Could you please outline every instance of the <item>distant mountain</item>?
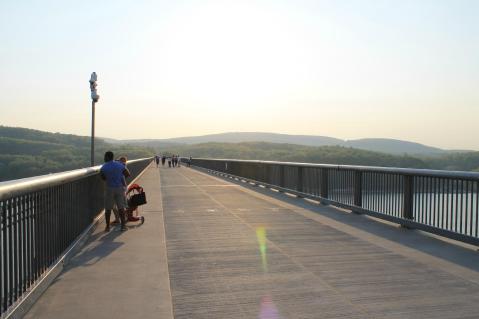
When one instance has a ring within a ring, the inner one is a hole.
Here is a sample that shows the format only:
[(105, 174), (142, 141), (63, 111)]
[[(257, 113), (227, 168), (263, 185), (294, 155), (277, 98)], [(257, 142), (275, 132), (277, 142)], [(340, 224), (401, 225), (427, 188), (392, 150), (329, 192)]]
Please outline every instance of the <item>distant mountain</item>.
[[(352, 140), (344, 140), (325, 136), (303, 135), (293, 135), (272, 133), (252, 132), (231, 132), (225, 133), (165, 139), (134, 140), (116, 141), (118, 143), (140, 144), (140, 145), (158, 148), (158, 149), (172, 146), (185, 144), (189, 145), (205, 143), (231, 143), (260, 142), (290, 144), (309, 146), (336, 146), (351, 147), (364, 150), (393, 154), (433, 155), (439, 155), (449, 153), (450, 151), (413, 142), (392, 139), (378, 138), (372, 138)], [(108, 142), (113, 142), (109, 139)]]
[(342, 143), (342, 140), (330, 137), (307, 135), (293, 135), (273, 133), (251, 132), (227, 132), (229, 133), (224, 133), (190, 137), (173, 138), (165, 140), (173, 143), (192, 144), (206, 143), (210, 142), (223, 143), (261, 142), (293, 144), (311, 146), (316, 146), (337, 145)]
[(393, 139), (372, 138), (362, 139), (346, 141), (341, 145), (355, 148), (372, 151), (394, 154), (405, 154), (403, 153), (420, 155), (424, 154), (431, 155), (440, 154), (444, 154), (448, 152), (448, 151), (438, 148), (432, 147), (417, 143), (413, 142), (399, 140)]
[(102, 137), (101, 139), (106, 142), (112, 145), (133, 145), (145, 147), (151, 147), (159, 149), (163, 149), (163, 148), (175, 146), (186, 145), (186, 143), (183, 143), (173, 142), (168, 139), (141, 139), (121, 140), (109, 138), (104, 138)]

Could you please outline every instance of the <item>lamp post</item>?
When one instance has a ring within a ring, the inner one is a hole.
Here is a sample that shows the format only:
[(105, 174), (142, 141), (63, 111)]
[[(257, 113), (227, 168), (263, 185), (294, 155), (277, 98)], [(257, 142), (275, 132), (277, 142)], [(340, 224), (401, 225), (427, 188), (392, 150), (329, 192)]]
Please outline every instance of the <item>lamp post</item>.
[(96, 80), (97, 82), (97, 76), (95, 71), (91, 75), (90, 80), (89, 80), (91, 92), (92, 106), (92, 118), (91, 139), (91, 166), (94, 166), (94, 147), (95, 127), (95, 103), (99, 101), (99, 96), (96, 89), (97, 85)]

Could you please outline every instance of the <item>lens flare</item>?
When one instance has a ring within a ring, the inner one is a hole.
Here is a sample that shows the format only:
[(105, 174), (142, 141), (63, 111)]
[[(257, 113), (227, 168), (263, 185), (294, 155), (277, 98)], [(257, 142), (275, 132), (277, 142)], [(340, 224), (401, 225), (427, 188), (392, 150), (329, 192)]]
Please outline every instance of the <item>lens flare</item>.
[(256, 230), (257, 240), (258, 238), (259, 247), (261, 255), (263, 270), (264, 272), (268, 272), (268, 266), (266, 252), (267, 252), (266, 241), (266, 229), (263, 227), (258, 227)]
[[(262, 297), (260, 307), (260, 312), (257, 319), (279, 319), (281, 318), (277, 309), (270, 295), (266, 295)], [(264, 273), (268, 273), (267, 252), (267, 245), (266, 247), (267, 240), (266, 231), (265, 227), (256, 227), (256, 234), (259, 245), (259, 249), (261, 254), (262, 264)]]
[(280, 316), (276, 306), (272, 300), (272, 297), (268, 295), (264, 296), (261, 301), (261, 307), (258, 319), (280, 319)]

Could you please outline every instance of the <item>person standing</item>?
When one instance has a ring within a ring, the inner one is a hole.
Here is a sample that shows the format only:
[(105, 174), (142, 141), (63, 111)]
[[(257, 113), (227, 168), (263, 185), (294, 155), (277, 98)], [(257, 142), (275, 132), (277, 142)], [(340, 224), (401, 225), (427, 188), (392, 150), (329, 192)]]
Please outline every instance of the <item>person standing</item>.
[(156, 155), (155, 156), (156, 167), (158, 168), (159, 164), (159, 157), (160, 156)]
[[(114, 220), (111, 224), (119, 224), (120, 222), (120, 217), (119, 213), (118, 208), (114, 205), (113, 211), (115, 219)], [(127, 162), (127, 157), (125, 156), (121, 156), (115, 161), (122, 163), (126, 168)], [(126, 179), (123, 175), (123, 181), (124, 191), (126, 195), (127, 188), (127, 184)]]
[(125, 209), (128, 207), (125, 192), (125, 178), (129, 177), (130, 173), (124, 164), (118, 161), (114, 161), (114, 155), (112, 151), (107, 151), (104, 156), (104, 163), (100, 170), (100, 177), (106, 182), (105, 193), (105, 217), (106, 225), (105, 230), (107, 233), (110, 229), (110, 221), (111, 211), (115, 205), (118, 209), (121, 225), (121, 230), (123, 231), (127, 229), (125, 225)]

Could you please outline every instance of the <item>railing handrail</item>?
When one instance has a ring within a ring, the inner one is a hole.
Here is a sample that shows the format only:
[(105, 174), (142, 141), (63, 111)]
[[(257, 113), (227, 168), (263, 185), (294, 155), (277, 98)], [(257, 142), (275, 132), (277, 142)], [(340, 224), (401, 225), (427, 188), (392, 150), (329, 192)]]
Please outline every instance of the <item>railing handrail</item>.
[[(48, 187), (64, 184), (70, 182), (99, 173), (101, 165), (90, 167), (55, 173), (20, 179), (11, 180), (0, 183), (0, 201), (10, 198), (39, 190)], [(129, 165), (140, 161), (146, 160), (151, 158), (144, 158), (127, 161)]]
[(462, 172), (399, 168), (320, 164), (230, 159), (207, 159), (193, 158), (191, 164), (207, 170), (292, 194), (348, 209), (354, 212), (366, 214), (403, 225), (479, 246), (479, 172)]
[[(0, 231), (2, 258), (0, 266), (0, 318), (16, 317), (17, 309), (27, 309), (30, 302), (23, 298), (28, 290), (36, 288), (53, 268), (57, 262), (91, 224), (104, 208), (104, 191), (105, 183), (99, 178), (101, 165), (91, 167), (5, 182), (0, 184)], [(147, 158), (129, 161), (128, 165), (131, 175), (131, 179), (137, 178), (152, 163), (152, 156)], [(20, 304), (25, 301), (25, 308)]]
[(270, 161), (258, 160), (223, 159), (211, 158), (192, 158), (196, 160), (203, 160), (223, 162), (233, 162), (265, 164), (271, 164), (287, 166), (294, 166), (318, 168), (340, 169), (345, 170), (376, 172), (405, 175), (418, 176), (416, 175), (422, 176), (446, 178), (459, 178), (477, 181), (479, 181), (479, 173), (464, 171), (455, 171), (437, 170), (425, 169), (403, 168), (389, 167), (371, 166), (349, 165), (319, 164), (313, 163), (291, 162)]

